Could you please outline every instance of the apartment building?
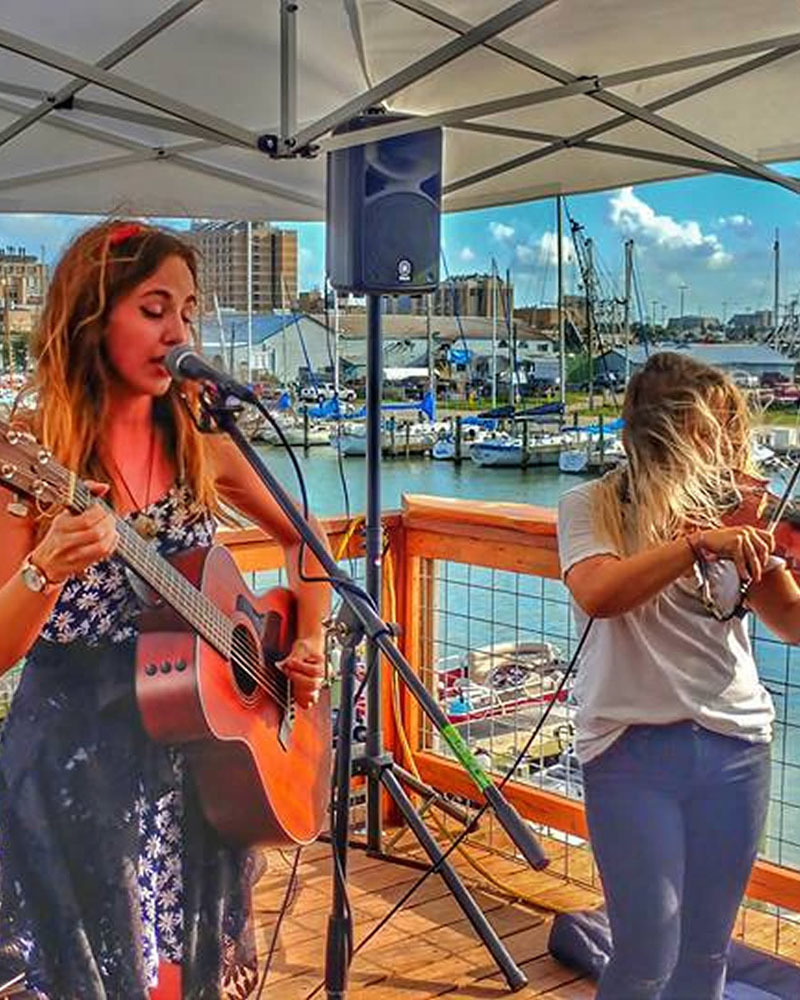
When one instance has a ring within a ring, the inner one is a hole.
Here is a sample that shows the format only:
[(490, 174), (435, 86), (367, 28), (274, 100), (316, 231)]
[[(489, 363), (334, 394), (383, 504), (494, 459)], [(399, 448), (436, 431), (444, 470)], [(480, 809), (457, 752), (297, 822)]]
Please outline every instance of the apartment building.
[[(204, 311), (214, 310), (216, 297), (220, 308), (248, 311), (248, 223), (237, 221), (194, 223), (190, 231), (191, 238), (200, 253), (200, 282)], [(252, 303), (254, 313), (268, 313), (296, 307), (298, 295), (298, 235), (296, 230), (275, 229), (265, 222), (253, 222), (250, 229), (252, 242)]]

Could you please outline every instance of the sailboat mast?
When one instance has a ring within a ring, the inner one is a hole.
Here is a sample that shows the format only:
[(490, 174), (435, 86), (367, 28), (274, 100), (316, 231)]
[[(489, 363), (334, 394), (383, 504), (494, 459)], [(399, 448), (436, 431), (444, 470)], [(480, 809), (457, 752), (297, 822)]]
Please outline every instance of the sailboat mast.
[(491, 392), (492, 408), (497, 407), (497, 309), (498, 305), (497, 298), (497, 274), (496, 263), (492, 256), (492, 274), (491, 278), (492, 300), (492, 350), (491, 373)]
[(557, 305), (559, 352), (559, 368), (560, 402), (564, 409), (562, 413), (566, 414), (566, 355), (563, 278), (563, 244), (562, 197), (559, 193), (556, 197), (557, 262)]
[(775, 239), (773, 247), (774, 255), (774, 285), (773, 308), (772, 322), (773, 330), (777, 332), (779, 325), (779, 305), (780, 283), (780, 251), (779, 228), (775, 229)]

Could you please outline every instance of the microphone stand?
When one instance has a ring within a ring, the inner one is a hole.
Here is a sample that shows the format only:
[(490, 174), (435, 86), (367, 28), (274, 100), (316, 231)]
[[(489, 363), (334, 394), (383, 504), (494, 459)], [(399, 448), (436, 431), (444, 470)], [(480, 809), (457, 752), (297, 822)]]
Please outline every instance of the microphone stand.
[[(200, 429), (211, 430), (212, 422), (233, 441), (323, 569), (343, 603), (338, 625), (345, 637), (342, 688), (337, 744), (334, 840), (335, 861), (341, 876), (334, 879), (333, 909), (328, 928), (325, 981), (328, 1000), (342, 1000), (346, 995), (352, 928), (345, 895), (344, 877), (347, 856), (351, 765), (351, 726), (355, 649), (363, 636), (386, 657), (405, 683), (475, 785), (522, 856), (535, 870), (542, 870), (549, 861), (529, 827), (486, 774), (456, 728), (452, 724), (392, 640), (393, 630), (380, 616), (373, 601), (334, 560), (283, 487), (262, 460), (235, 422), (241, 403), (227, 398), (213, 386), (200, 395), (204, 419)], [(370, 774), (384, 785), (505, 977), (511, 990), (518, 990), (528, 982), (428, 830), (392, 770), (392, 757), (387, 754), (369, 763), (374, 769)], [(237, 395), (264, 409), (253, 393), (243, 387)]]

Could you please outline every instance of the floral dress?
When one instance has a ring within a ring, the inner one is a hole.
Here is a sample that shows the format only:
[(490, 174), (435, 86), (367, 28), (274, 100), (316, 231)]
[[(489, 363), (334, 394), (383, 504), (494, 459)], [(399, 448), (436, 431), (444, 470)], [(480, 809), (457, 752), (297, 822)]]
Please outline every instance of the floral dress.
[[(204, 819), (181, 752), (152, 742), (142, 728), (135, 700), (134, 674), (138, 603), (122, 560), (113, 557), (68, 580), (41, 635), (27, 657), (0, 744), (0, 984), (22, 969), (33, 996), (55, 1000), (145, 1000), (157, 982), (159, 961), (182, 964), (183, 996), (189, 1000), (224, 1000), (250, 997), (257, 980), (249, 891), (258, 873), (258, 855), (226, 846)], [(164, 556), (213, 542), (214, 520), (194, 508), (188, 488), (178, 485), (144, 511), (157, 529), (153, 543)]]

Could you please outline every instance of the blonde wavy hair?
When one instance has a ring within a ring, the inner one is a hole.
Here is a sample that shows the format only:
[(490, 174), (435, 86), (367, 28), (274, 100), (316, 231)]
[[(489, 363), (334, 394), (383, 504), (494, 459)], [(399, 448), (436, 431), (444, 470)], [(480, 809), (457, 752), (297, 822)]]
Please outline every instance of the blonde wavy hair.
[[(62, 464), (79, 475), (108, 483), (112, 478), (102, 459), (102, 433), (108, 408), (112, 373), (105, 345), (106, 330), (110, 312), (118, 301), (157, 270), (166, 259), (175, 256), (185, 262), (197, 284), (197, 256), (194, 247), (175, 233), (128, 219), (116, 219), (97, 224), (76, 237), (59, 260), (51, 279), (44, 307), (33, 338), (32, 351), (36, 364), (34, 374), (17, 401), (15, 412)], [(165, 396), (154, 399), (154, 418), (162, 430), (179, 479), (190, 487), (197, 506), (221, 514), (213, 469), (203, 439), (187, 411), (197, 409), (197, 388), (189, 383), (179, 388), (173, 383)]]
[(692, 528), (719, 526), (724, 511), (737, 503), (736, 473), (757, 474), (751, 455), (749, 414), (745, 397), (726, 374), (719, 370), (672, 351), (654, 354), (630, 380), (623, 406), (623, 441), (628, 463), (595, 483), (594, 507), (595, 529), (621, 553), (630, 554), (670, 540)]

